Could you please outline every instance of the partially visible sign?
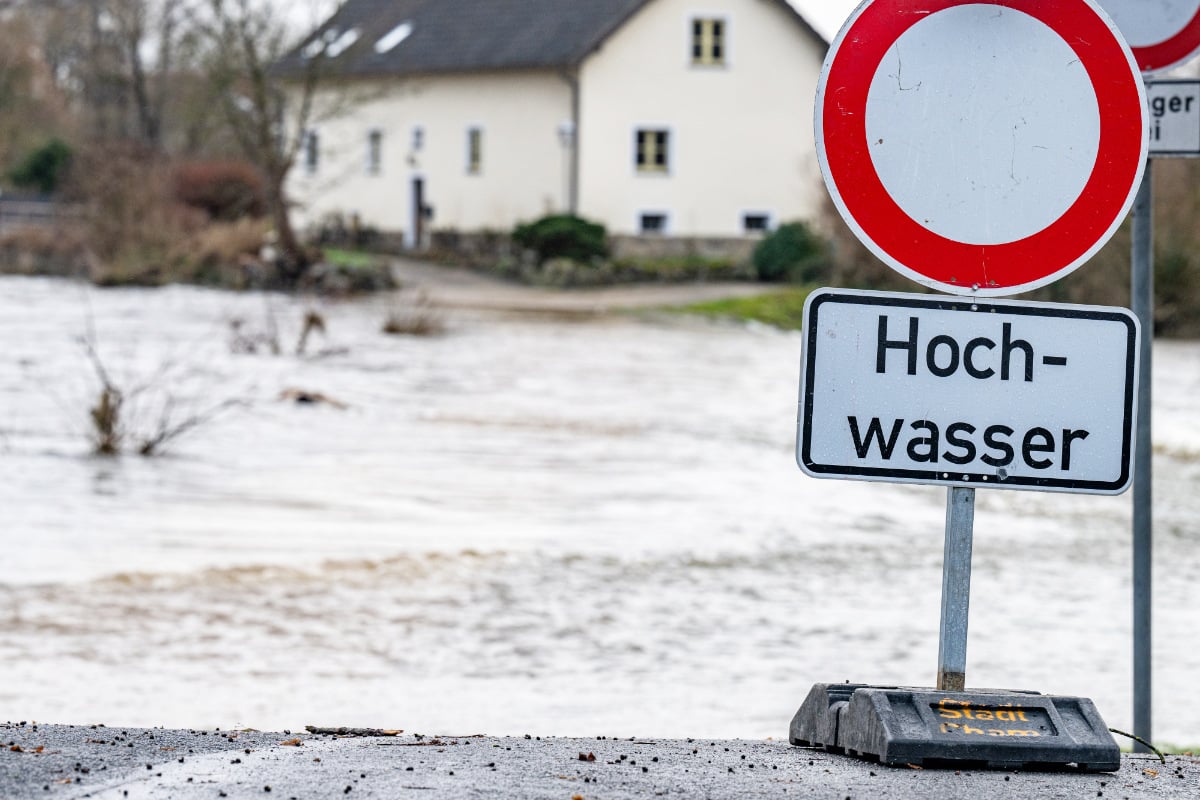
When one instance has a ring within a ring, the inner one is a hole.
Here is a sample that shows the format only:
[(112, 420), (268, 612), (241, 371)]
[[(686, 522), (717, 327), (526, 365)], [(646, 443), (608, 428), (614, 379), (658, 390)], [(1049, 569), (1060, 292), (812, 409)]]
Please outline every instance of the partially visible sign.
[(1123, 308), (976, 300), (935, 296), (823, 289), (813, 293), (806, 304), (797, 461), (805, 473), (817, 477), (1119, 495), (1129, 486), (1139, 327), (1135, 316)]
[(1200, 49), (1200, 0), (1099, 0), (1101, 6), (1111, 16), (1130, 46), (1140, 69), (1146, 74), (1164, 71), (1187, 61)]
[(1146, 87), (1150, 116), (1149, 139), (1149, 155), (1154, 156), (1169, 156), (1200, 157), (1200, 80), (1147, 80)]

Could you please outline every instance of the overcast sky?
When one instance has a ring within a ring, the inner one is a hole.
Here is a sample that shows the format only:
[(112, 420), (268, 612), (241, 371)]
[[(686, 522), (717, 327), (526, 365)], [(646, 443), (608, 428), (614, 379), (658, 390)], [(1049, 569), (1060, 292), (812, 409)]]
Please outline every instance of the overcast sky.
[(838, 31), (844, 21), (859, 4), (860, 0), (788, 0), (827, 41), (831, 41)]

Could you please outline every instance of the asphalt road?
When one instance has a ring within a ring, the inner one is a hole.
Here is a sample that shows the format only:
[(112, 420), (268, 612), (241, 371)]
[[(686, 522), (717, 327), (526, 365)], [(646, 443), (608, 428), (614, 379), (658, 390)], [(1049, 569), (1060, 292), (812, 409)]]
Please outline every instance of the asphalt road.
[(1164, 766), (1154, 756), (1125, 756), (1119, 773), (1009, 772), (884, 767), (776, 741), (642, 740), (599, 738), (548, 738), (424, 735), (409, 733), (383, 737), (335, 737), (281, 732), (152, 730), (10, 723), (0, 727), (0, 798), (98, 798), (103, 800), (253, 798), (416, 798), (432, 800), (486, 797), (532, 800), (627, 800), (658, 797), (739, 799), (790, 796), (827, 799), (916, 798), (1200, 798), (1200, 759), (1171, 755)]

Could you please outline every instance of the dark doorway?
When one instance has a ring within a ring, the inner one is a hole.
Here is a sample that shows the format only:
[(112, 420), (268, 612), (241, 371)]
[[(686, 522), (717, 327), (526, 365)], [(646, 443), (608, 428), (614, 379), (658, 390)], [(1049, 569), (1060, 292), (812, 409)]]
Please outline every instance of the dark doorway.
[(426, 220), (424, 190), (424, 178), (413, 178), (412, 187), (412, 249), (422, 249), (424, 245)]

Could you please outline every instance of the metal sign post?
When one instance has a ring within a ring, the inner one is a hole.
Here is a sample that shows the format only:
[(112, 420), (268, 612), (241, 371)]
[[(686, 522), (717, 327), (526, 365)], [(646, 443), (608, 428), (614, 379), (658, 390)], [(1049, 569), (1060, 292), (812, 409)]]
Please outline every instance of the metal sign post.
[[(1133, 210), (1132, 235), (1131, 309), (1139, 319), (1143, 333), (1140, 346), (1138, 409), (1134, 454), (1133, 517), (1133, 613), (1134, 734), (1151, 742), (1152, 726), (1152, 487), (1151, 394), (1153, 327), (1153, 271), (1152, 160), (1148, 159)], [(1135, 741), (1135, 751), (1148, 752), (1149, 748)]]
[[(1148, 742), (1152, 736), (1152, 667), (1151, 644), (1152, 594), (1152, 513), (1151, 390), (1153, 327), (1153, 272), (1152, 161), (1148, 158), (1132, 212), (1131, 307), (1142, 325), (1138, 427), (1136, 434), (1133, 498), (1133, 733)], [(1126, 39), (1144, 76), (1159, 73), (1192, 59), (1200, 48), (1200, 0), (1161, 0), (1152, 4), (1141, 0), (1099, 0)], [(1145, 81), (1151, 117), (1149, 155), (1200, 157), (1200, 82), (1176, 80)], [(1147, 752), (1149, 748), (1135, 741), (1134, 751)]]
[[(1133, 733), (1146, 741), (1152, 741), (1153, 662), (1152, 657), (1153, 537), (1152, 508), (1152, 354), (1154, 303), (1153, 281), (1153, 157), (1146, 162), (1132, 214), (1131, 280), (1131, 309), (1139, 319), (1143, 332), (1141, 345), (1137, 428), (1135, 437), (1132, 527), (1133, 639)], [(1151, 116), (1150, 155), (1154, 157), (1200, 157), (1200, 80), (1148, 80), (1146, 84)], [(1200, 37), (1200, 18), (1199, 14), (1191, 26), (1190, 48), (1194, 49)], [(1135, 740), (1134, 751), (1148, 752), (1149, 748)]]
[(975, 489), (952, 487), (948, 489), (944, 554), (937, 687), (940, 691), (965, 692), (965, 674), (975, 497)]

